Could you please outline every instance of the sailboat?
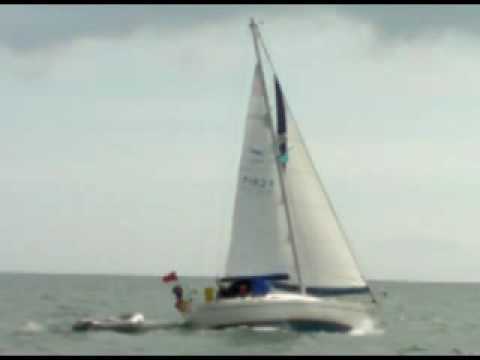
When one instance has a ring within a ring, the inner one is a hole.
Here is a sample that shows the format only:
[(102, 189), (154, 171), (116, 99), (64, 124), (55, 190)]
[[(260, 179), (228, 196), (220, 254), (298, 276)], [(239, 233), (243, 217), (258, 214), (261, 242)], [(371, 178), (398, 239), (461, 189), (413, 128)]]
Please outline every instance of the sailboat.
[[(216, 298), (210, 294), (203, 303), (195, 304), (184, 315), (187, 323), (196, 326), (214, 328), (243, 325), (264, 325), (287, 324), (294, 327), (304, 327), (342, 332), (350, 330), (370, 317), (372, 304), (376, 300), (361, 273), (329, 199), (323, 187), (284, 95), (278, 76), (274, 70), (273, 85), (275, 96), (275, 119), (270, 106), (261, 53), (261, 48), (273, 67), (269, 54), (256, 23), (252, 18), (250, 26), (252, 32), (256, 59), (239, 169), (231, 236), (231, 241), (225, 275), (218, 279), (219, 289)], [(351, 299), (355, 295), (366, 295), (374, 301), (355, 301)], [(230, 285), (230, 292), (225, 291), (222, 284)]]

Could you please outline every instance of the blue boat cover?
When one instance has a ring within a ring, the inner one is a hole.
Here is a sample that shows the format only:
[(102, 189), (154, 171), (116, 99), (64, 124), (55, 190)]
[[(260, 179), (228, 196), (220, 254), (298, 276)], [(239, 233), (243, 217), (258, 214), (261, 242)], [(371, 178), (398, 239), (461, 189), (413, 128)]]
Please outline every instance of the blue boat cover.
[(250, 280), (251, 284), (251, 292), (253, 296), (259, 296), (267, 294), (270, 290), (270, 285), (268, 280), (264, 278), (254, 278)]

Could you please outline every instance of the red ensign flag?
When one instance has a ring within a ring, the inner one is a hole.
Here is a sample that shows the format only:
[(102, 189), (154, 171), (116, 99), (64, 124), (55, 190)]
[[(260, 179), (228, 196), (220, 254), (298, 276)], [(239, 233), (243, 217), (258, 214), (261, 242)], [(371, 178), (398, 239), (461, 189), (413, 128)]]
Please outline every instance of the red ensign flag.
[(178, 280), (177, 275), (175, 271), (174, 271), (167, 274), (162, 277), (162, 281), (166, 283), (169, 282), (176, 281)]

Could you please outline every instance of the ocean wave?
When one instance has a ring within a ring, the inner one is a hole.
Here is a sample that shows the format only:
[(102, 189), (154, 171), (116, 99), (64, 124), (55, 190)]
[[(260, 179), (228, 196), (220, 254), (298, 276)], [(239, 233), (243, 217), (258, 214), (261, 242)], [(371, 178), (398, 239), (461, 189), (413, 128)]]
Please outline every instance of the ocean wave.
[(415, 344), (408, 347), (400, 349), (397, 351), (397, 355), (406, 355), (418, 353), (427, 351), (429, 349), (420, 346), (416, 344)]
[(365, 319), (356, 326), (351, 330), (350, 329), (349, 335), (356, 336), (376, 335), (380, 335), (384, 334), (384, 329), (379, 326), (378, 322), (373, 319)]
[(44, 326), (34, 321), (29, 320), (31, 321), (28, 321), (18, 329), (15, 332), (15, 334), (22, 335), (31, 335), (39, 333), (45, 330)]

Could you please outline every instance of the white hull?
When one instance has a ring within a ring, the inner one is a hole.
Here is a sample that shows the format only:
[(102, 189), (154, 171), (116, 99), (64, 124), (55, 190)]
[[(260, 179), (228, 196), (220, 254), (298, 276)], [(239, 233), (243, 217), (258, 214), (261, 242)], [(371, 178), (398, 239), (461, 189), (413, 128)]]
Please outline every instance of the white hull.
[(348, 331), (365, 320), (370, 318), (366, 307), (358, 303), (346, 302), (341, 300), (315, 297), (306, 295), (282, 293), (272, 293), (265, 296), (228, 299), (223, 299), (199, 306), (193, 309), (191, 313), (186, 316), (187, 323), (197, 327), (218, 328), (243, 325), (279, 325), (284, 324), (302, 327), (314, 327), (328, 329), (335, 331)]

